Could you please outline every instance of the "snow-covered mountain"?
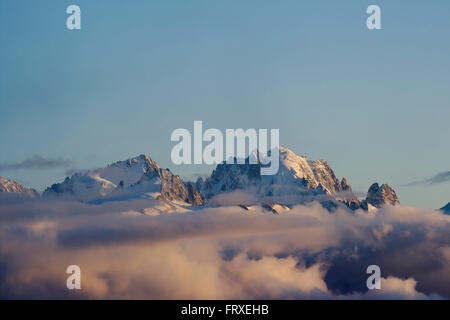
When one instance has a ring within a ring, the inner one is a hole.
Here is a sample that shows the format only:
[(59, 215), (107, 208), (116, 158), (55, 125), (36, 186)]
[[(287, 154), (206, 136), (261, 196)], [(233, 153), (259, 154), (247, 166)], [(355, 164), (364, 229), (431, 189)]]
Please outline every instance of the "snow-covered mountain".
[(239, 191), (237, 190), (248, 192), (269, 203), (293, 204), (302, 203), (314, 200), (324, 201), (337, 200), (350, 204), (358, 201), (346, 179), (338, 180), (334, 172), (325, 160), (309, 160), (305, 157), (297, 155), (287, 148), (279, 147), (280, 161), (278, 174), (270, 176), (260, 175), (261, 164), (250, 164), (247, 158), (245, 164), (229, 164), (223, 163), (218, 165), (210, 177), (205, 180), (200, 178), (196, 183), (196, 187), (208, 199), (224, 192)]
[[(376, 182), (370, 187), (365, 200), (360, 202), (345, 178), (339, 180), (327, 162), (323, 160), (310, 160), (303, 156), (299, 156), (287, 148), (279, 147), (280, 160), (278, 173), (272, 176), (265, 176), (260, 174), (261, 164), (250, 164), (247, 158), (245, 164), (229, 164), (223, 163), (218, 165), (210, 177), (205, 180), (199, 178), (196, 183), (197, 188), (208, 200), (224, 192), (243, 191), (252, 195), (259, 199), (262, 207), (274, 212), (285, 211), (287, 206), (315, 201), (319, 202), (326, 208), (331, 210), (343, 205), (353, 210), (362, 209), (368, 211), (375, 210), (383, 206), (400, 204), (398, 198), (394, 190), (387, 183), (380, 186)], [(252, 204), (242, 204), (243, 209)], [(255, 159), (259, 159), (258, 155), (252, 155)]]
[(18, 182), (0, 177), (0, 192), (7, 193), (17, 193), (24, 194), (28, 195), (32, 197), (38, 197), (39, 195), (36, 190), (29, 188), (25, 188), (20, 184)]
[(43, 197), (57, 197), (77, 200), (85, 202), (97, 202), (124, 200), (135, 198), (144, 197), (159, 198), (164, 200), (184, 202), (193, 205), (202, 205), (204, 200), (200, 194), (193, 185), (184, 183), (179, 176), (173, 175), (169, 170), (160, 168), (156, 162), (147, 155), (140, 155), (140, 156), (123, 161), (116, 162), (104, 168), (77, 173), (71, 177), (67, 177), (62, 183), (55, 184), (45, 190)]

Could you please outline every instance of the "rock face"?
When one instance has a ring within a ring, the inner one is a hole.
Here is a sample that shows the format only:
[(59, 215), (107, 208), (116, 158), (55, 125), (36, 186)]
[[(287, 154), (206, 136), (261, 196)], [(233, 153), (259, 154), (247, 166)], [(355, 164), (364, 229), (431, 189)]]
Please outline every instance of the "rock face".
[(147, 155), (140, 155), (140, 156), (123, 161), (116, 162), (106, 167), (82, 173), (77, 173), (72, 176), (67, 178), (61, 183), (53, 185), (44, 192), (44, 197), (49, 197), (54, 196), (88, 202), (100, 202), (118, 200), (123, 200), (142, 197), (153, 197), (165, 200), (185, 202), (194, 205), (203, 205), (204, 199), (194, 186), (189, 184), (184, 183), (180, 177), (172, 174), (169, 170), (160, 168), (156, 162)]
[(222, 192), (229, 192), (239, 190), (257, 190), (261, 184), (260, 165), (258, 164), (227, 164), (223, 163), (218, 165), (211, 175), (211, 176), (204, 181), (201, 177), (198, 179), (195, 185), (197, 189), (201, 191), (206, 198), (210, 198)]
[(388, 185), (384, 184), (380, 187), (378, 183), (374, 183), (369, 188), (365, 202), (373, 207), (380, 208), (387, 205), (393, 206), (401, 204), (394, 190)]
[(440, 209), (442, 211), (446, 214), (450, 215), (450, 201), (447, 205)]
[(26, 194), (30, 196), (35, 197), (39, 196), (38, 192), (36, 190), (29, 188), (25, 188), (20, 184), (18, 182), (0, 177), (0, 192), (9, 193), (17, 193)]
[(151, 189), (153, 184), (160, 185), (160, 198), (171, 201), (183, 201), (191, 204), (195, 206), (199, 206), (203, 204), (205, 200), (203, 196), (196, 190), (194, 185), (189, 183), (184, 183), (178, 175), (174, 175), (167, 169), (163, 169), (156, 165), (149, 168), (136, 184), (131, 186), (131, 189), (136, 188)]
[(288, 149), (280, 147), (280, 161), (278, 173), (269, 177), (260, 175), (261, 164), (250, 164), (247, 158), (245, 164), (229, 164), (223, 163), (218, 165), (210, 177), (205, 180), (199, 179), (196, 184), (197, 189), (208, 199), (220, 193), (240, 190), (253, 194), (265, 202), (288, 205), (302, 203), (314, 200), (323, 201), (340, 201), (348, 204), (355, 201), (359, 203), (350, 186), (344, 177), (340, 182), (331, 168), (325, 160), (309, 160), (305, 157), (299, 156)]

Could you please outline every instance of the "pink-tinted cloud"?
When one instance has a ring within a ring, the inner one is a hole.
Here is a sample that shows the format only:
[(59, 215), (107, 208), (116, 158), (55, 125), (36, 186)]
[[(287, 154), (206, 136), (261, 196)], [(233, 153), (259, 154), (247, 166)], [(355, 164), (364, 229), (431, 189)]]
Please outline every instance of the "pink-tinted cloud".
[[(237, 206), (207, 208), (185, 213), (163, 213), (151, 216), (143, 214), (145, 206), (155, 206), (155, 201), (119, 202), (95, 206), (72, 202), (40, 201), (13, 201), (0, 205), (0, 297), (5, 298), (132, 298), (155, 299), (231, 299), (276, 298), (303, 299), (313, 298), (360, 299), (397, 298), (416, 299), (450, 297), (450, 217), (440, 213), (407, 207), (388, 207), (373, 213), (340, 210), (330, 213), (317, 204), (296, 207), (278, 216), (257, 208), (249, 212)], [(73, 263), (82, 268), (82, 290), (76, 292), (65, 289), (66, 267)], [(366, 267), (372, 264), (380, 265), (382, 272), (382, 291), (368, 291), (366, 285)], [(132, 210), (137, 215), (123, 214)]]

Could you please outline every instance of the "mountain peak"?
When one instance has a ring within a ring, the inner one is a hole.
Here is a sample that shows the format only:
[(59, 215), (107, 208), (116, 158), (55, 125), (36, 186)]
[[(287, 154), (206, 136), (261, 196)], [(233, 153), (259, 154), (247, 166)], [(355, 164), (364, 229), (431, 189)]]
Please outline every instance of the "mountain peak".
[(37, 191), (33, 189), (24, 187), (20, 184), (14, 180), (6, 179), (2, 177), (0, 177), (0, 192), (9, 193), (18, 193), (27, 194), (34, 197), (39, 195)]
[[(324, 190), (326, 194), (330, 195), (344, 190), (344, 188), (339, 180), (338, 180), (329, 164), (324, 160), (310, 160), (306, 157), (297, 155), (292, 151), (286, 148), (280, 147), (280, 169), (277, 175), (286, 176), (291, 176), (295, 179), (302, 179), (306, 180), (309, 186), (315, 189), (320, 189)], [(348, 186), (346, 183), (345, 185), (346, 189)]]
[(367, 203), (377, 208), (381, 208), (382, 206), (389, 205), (394, 206), (400, 204), (400, 203), (395, 191), (387, 184), (380, 185), (376, 182), (371, 185), (368, 191), (366, 199)]
[[(220, 193), (240, 190), (254, 194), (265, 201), (281, 201), (286, 204), (290, 204), (305, 201), (305, 199), (312, 199), (317, 196), (324, 197), (331, 197), (336, 198), (336, 193), (344, 191), (351, 194), (351, 188), (345, 179), (339, 181), (331, 168), (325, 160), (309, 160), (305, 157), (296, 155), (293, 151), (283, 147), (279, 147), (279, 155), (280, 161), (279, 170), (277, 174), (270, 176), (263, 176), (260, 174), (261, 164), (249, 164), (246, 160), (246, 164), (230, 164), (224, 163), (217, 165), (210, 178), (204, 179), (198, 179), (196, 186), (208, 199)], [(349, 197), (353, 199), (357, 197)]]
[(146, 170), (150, 168), (159, 168), (158, 164), (149, 156), (145, 154), (142, 154), (136, 157), (133, 157), (123, 161), (118, 161), (108, 166), (109, 167), (122, 167), (124, 166), (129, 168), (136, 167), (140, 167), (145, 169)]
[(158, 195), (165, 200), (180, 200), (195, 205), (202, 205), (203, 199), (199, 193), (192, 187), (184, 183), (179, 176), (173, 175), (169, 170), (163, 169), (148, 155), (142, 154), (141, 155), (111, 164), (104, 168), (74, 174), (71, 178), (67, 177), (62, 183), (55, 184), (45, 190), (44, 196), (59, 196), (65, 198), (73, 199), (85, 202), (98, 202), (141, 197), (145, 197), (149, 194)]
[(20, 184), (18, 182), (0, 177), (0, 192), (4, 192), (19, 193), (25, 192), (25, 188)]

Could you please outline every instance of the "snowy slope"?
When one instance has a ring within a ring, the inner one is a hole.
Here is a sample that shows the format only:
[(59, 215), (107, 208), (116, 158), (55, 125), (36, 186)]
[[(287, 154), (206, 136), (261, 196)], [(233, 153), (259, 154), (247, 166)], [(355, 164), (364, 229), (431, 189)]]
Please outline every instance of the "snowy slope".
[(342, 186), (340, 181), (336, 177), (333, 171), (326, 161), (322, 160), (309, 160), (305, 157), (297, 155), (290, 150), (282, 147), (280, 147), (280, 166), (279, 171), (275, 178), (276, 183), (280, 184), (287, 183), (291, 183), (295, 181), (303, 180), (305, 185), (310, 189), (319, 189), (330, 195), (343, 190), (344, 186)]
[(150, 167), (155, 165), (154, 161), (149, 157), (145, 155), (140, 156), (123, 161), (116, 162), (104, 168), (88, 171), (84, 173), (76, 173), (71, 177), (66, 178), (64, 182), (53, 185), (44, 192), (44, 196), (58, 196), (66, 198), (72, 198), (86, 202), (94, 200), (109, 194), (120, 185), (126, 187), (138, 181), (141, 177)]
[(140, 156), (123, 161), (116, 162), (104, 168), (93, 170), (83, 173), (77, 173), (72, 176), (67, 178), (61, 183), (53, 185), (44, 192), (44, 197), (49, 197), (56, 196), (61, 198), (79, 200), (78, 201), (99, 203), (107, 201), (120, 201), (141, 198), (163, 198), (167, 200), (179, 201), (196, 205), (200, 205), (204, 202), (202, 198), (192, 186), (184, 183), (179, 176), (175, 176), (168, 170), (160, 168), (156, 162), (146, 155), (140, 155)]

